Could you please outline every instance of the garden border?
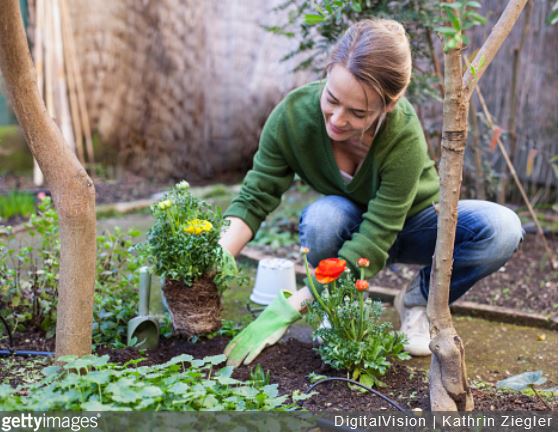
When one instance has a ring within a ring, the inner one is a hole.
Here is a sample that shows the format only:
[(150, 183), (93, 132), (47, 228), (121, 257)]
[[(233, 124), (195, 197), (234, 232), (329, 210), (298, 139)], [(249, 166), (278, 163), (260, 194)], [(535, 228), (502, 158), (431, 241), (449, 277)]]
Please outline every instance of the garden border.
[[(463, 315), (482, 318), (487, 320), (500, 322), (548, 329), (557, 331), (558, 322), (556, 318), (552, 318), (539, 314), (519, 311), (515, 309), (504, 307), (488, 305), (467, 301), (459, 300), (451, 305), (452, 312), (458, 315)], [(392, 303), (398, 291), (397, 289), (371, 285), (368, 291), (371, 295), (383, 301)], [(260, 260), (271, 257), (251, 247), (245, 247), (241, 253), (241, 257), (256, 265)], [(295, 265), (295, 271), (297, 280), (301, 283), (306, 276), (305, 268), (301, 265)]]
[[(548, 329), (558, 331), (558, 319), (540, 314), (525, 312), (510, 308), (482, 304), (474, 302), (460, 300), (451, 305), (452, 312), (456, 314), (482, 318), (487, 320)], [(111, 213), (125, 214), (147, 208), (158, 201), (160, 194), (156, 194), (150, 198), (133, 201), (99, 205), (96, 210), (97, 215)], [(397, 289), (371, 285), (368, 292), (380, 300), (391, 303), (398, 292)], [(245, 247), (240, 256), (256, 265), (262, 259), (270, 256), (250, 247)], [(304, 267), (296, 264), (295, 268), (297, 280), (301, 283), (306, 275)], [(202, 195), (212, 187), (192, 187), (195, 195)], [(25, 223), (13, 227), (13, 234), (20, 233), (26, 230)], [(0, 236), (7, 234), (0, 231)]]

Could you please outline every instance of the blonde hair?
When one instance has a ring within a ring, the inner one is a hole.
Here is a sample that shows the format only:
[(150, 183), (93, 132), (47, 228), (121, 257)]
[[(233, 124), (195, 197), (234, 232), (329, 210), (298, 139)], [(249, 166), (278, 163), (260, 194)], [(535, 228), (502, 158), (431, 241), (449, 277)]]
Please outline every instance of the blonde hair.
[(328, 72), (335, 64), (342, 64), (359, 81), (373, 88), (380, 96), (384, 107), (402, 96), (410, 82), (412, 65), (410, 45), (405, 30), (401, 24), (393, 20), (385, 19), (366, 19), (352, 25), (337, 42), (330, 53), (326, 68)]

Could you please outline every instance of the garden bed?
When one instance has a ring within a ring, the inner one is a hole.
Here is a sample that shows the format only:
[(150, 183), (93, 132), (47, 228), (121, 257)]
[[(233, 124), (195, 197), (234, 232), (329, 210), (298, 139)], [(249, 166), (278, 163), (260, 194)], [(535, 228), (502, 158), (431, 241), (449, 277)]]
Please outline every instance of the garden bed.
[[(346, 377), (343, 373), (334, 370), (323, 363), (311, 344), (305, 343), (295, 339), (288, 339), (266, 349), (252, 365), (238, 367), (232, 377), (243, 380), (248, 379), (250, 372), (257, 364), (270, 373), (272, 383), (277, 383), (281, 394), (289, 394), (295, 390), (307, 391), (311, 385), (309, 378), (310, 373), (328, 376)], [(103, 348), (97, 349), (97, 354), (109, 354), (111, 362), (124, 363), (132, 359), (145, 358), (139, 365), (161, 364), (180, 354), (188, 353), (198, 358), (222, 353), (228, 341), (227, 337), (218, 337), (193, 343), (186, 338), (172, 337), (167, 339), (162, 339), (158, 349), (140, 352), (133, 348), (115, 349)], [(427, 376), (424, 371), (409, 366), (404, 362), (396, 362), (393, 367), (383, 379), (386, 387), (378, 389), (407, 409), (419, 408), (423, 410), (429, 410), (429, 393)], [(345, 383), (331, 382), (323, 384), (316, 388), (317, 394), (302, 403), (302, 407), (311, 411), (342, 410), (360, 411), (393, 410), (391, 406), (374, 395), (351, 391)], [(487, 384), (474, 383), (473, 388), (476, 410), (483, 411), (501, 410), (520, 411), (545, 411), (546, 407), (541, 401), (534, 397), (515, 392), (496, 391)], [(49, 361), (43, 358), (31, 360), (21, 357), (13, 357), (13, 366), (9, 369), (0, 367), (0, 382), (7, 381), (13, 386), (23, 383), (30, 373), (20, 373), (26, 368), (35, 373)], [(19, 347), (53, 349), (53, 340), (46, 341), (38, 335), (20, 336), (17, 343)], [(556, 399), (552, 404), (553, 410), (557, 410)]]
[[(535, 313), (550, 317), (557, 317), (558, 296), (557, 285), (557, 272), (551, 268), (540, 239), (534, 234), (526, 234), (520, 248), (506, 264), (500, 270), (478, 282), (461, 300), (469, 301), (488, 305), (512, 308), (520, 311)], [(382, 270), (372, 281), (373, 285), (389, 288), (399, 289), (408, 284), (421, 266), (396, 264)], [(286, 258), (293, 260), (298, 264), (302, 265), (299, 250), (299, 246), (294, 244), (280, 247), (252, 243), (251, 246), (265, 254)], [(557, 235), (548, 235), (548, 242), (557, 256)]]

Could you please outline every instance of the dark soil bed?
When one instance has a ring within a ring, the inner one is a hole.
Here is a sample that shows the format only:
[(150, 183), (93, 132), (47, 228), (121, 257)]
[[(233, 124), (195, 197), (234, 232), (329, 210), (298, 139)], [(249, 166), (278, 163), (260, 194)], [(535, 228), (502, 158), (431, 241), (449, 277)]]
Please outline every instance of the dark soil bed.
[[(558, 297), (557, 284), (557, 271), (552, 269), (547, 259), (540, 239), (534, 234), (526, 234), (521, 246), (508, 263), (495, 273), (481, 280), (464, 295), (461, 299), (485, 304), (513, 308), (521, 311), (530, 312), (556, 317)], [(381, 271), (371, 282), (375, 285), (390, 288), (401, 288), (407, 285), (420, 267), (411, 265), (395, 264)], [(252, 244), (250, 245), (268, 254), (295, 260), (301, 264), (299, 251), (299, 247), (295, 245), (281, 248), (274, 248)], [(548, 235), (548, 243), (557, 256), (557, 235)]]
[[(308, 375), (312, 372), (329, 376), (346, 376), (324, 364), (311, 345), (303, 343), (295, 339), (290, 339), (266, 349), (252, 365), (239, 367), (234, 374), (236, 378), (247, 379), (251, 370), (257, 363), (270, 373), (272, 382), (278, 384), (281, 392), (288, 393), (297, 390), (306, 391), (310, 386)], [(316, 389), (319, 393), (303, 403), (303, 407), (312, 411), (337, 410), (349, 410), (360, 411), (386, 409), (393, 409), (390, 405), (373, 395), (350, 391), (346, 384), (338, 382), (324, 383)], [(397, 363), (384, 379), (387, 386), (381, 391), (405, 407), (429, 410), (429, 401), (428, 382), (425, 373), (409, 367), (404, 363)], [(158, 349), (144, 352), (142, 356), (146, 358), (144, 364), (155, 364), (164, 362), (177, 355), (187, 353), (199, 358), (208, 355), (222, 354), (228, 340), (221, 336), (211, 340), (199, 341), (195, 344), (190, 343), (187, 339), (175, 338), (164, 340)], [(494, 391), (473, 389), (477, 410), (546, 410), (545, 405), (537, 399), (516, 393), (498, 393)], [(115, 350), (100, 349), (98, 353), (109, 354), (112, 361), (123, 362), (141, 356), (135, 349)]]
[[(272, 383), (277, 383), (281, 393), (290, 393), (295, 390), (307, 391), (311, 384), (307, 376), (313, 372), (320, 375), (346, 377), (343, 373), (334, 370), (322, 363), (321, 359), (310, 344), (303, 343), (295, 339), (289, 339), (266, 349), (251, 366), (238, 367), (233, 376), (239, 379), (247, 379), (253, 367), (260, 363), (264, 370), (270, 372)], [(103, 347), (98, 349), (96, 353), (100, 355), (108, 354), (112, 362), (124, 363), (132, 359), (145, 358), (139, 365), (161, 364), (179, 354), (188, 353), (197, 358), (222, 353), (228, 341), (224, 336), (192, 343), (187, 338), (173, 337), (168, 339), (162, 339), (158, 349), (139, 352), (134, 347), (116, 350)], [(387, 387), (379, 390), (407, 409), (418, 408), (429, 411), (429, 400), (428, 381), (425, 373), (402, 362), (396, 364), (383, 379)], [(303, 402), (303, 407), (311, 411), (342, 410), (358, 411), (395, 409), (374, 395), (351, 391), (344, 382), (330, 382), (317, 387), (318, 394)], [(497, 392), (496, 390), (473, 388), (476, 410), (485, 411), (497, 410), (530, 411), (546, 410), (545, 405), (536, 398), (516, 393)], [(22, 383), (25, 376), (20, 373), (20, 369), (24, 366), (36, 372), (47, 364), (47, 359), (41, 361), (36, 358), (32, 364), (29, 358), (14, 356), (9, 368), (0, 366), (0, 383), (6, 382), (14, 386)], [(21, 349), (54, 350), (54, 341), (44, 339), (38, 334), (17, 337), (15, 346)], [(556, 400), (552, 405), (554, 410), (558, 410)], [(6, 340), (0, 340), (2, 348), (6, 345)], [(4, 362), (6, 358), (0, 358)]]

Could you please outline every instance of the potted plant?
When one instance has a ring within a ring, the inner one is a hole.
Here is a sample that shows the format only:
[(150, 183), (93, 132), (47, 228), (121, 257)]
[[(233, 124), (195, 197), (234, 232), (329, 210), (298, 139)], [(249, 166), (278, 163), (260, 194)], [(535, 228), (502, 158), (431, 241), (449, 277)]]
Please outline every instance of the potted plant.
[[(357, 263), (361, 277), (357, 281), (353, 278), (343, 259), (329, 258), (321, 261), (312, 276), (306, 257), (308, 248), (302, 248), (307, 272), (307, 279), (316, 301), (308, 304), (309, 313), (305, 316), (314, 329), (313, 336), (321, 342), (317, 350), (324, 362), (335, 369), (346, 370), (348, 377), (367, 386), (382, 386), (381, 376), (386, 373), (393, 359), (405, 360), (411, 358), (404, 350), (405, 336), (401, 333), (393, 331), (391, 323), (382, 321), (381, 316), (383, 309), (381, 303), (364, 297), (369, 285), (364, 278), (364, 271), (370, 264), (366, 258), (360, 258)], [(323, 285), (323, 289), (319, 294), (317, 282)], [(328, 324), (324, 325), (326, 317)]]
[(148, 232), (147, 247), (156, 274), (161, 277), (163, 301), (171, 316), (174, 329), (177, 333), (189, 336), (205, 334), (221, 327), (221, 295), (229, 279), (237, 273), (233, 258), (222, 250), (218, 243), (220, 234), (226, 223), (219, 208), (214, 208), (202, 200), (192, 195), (188, 182), (182, 181), (174, 186), (160, 201), (151, 207), (155, 222)]

